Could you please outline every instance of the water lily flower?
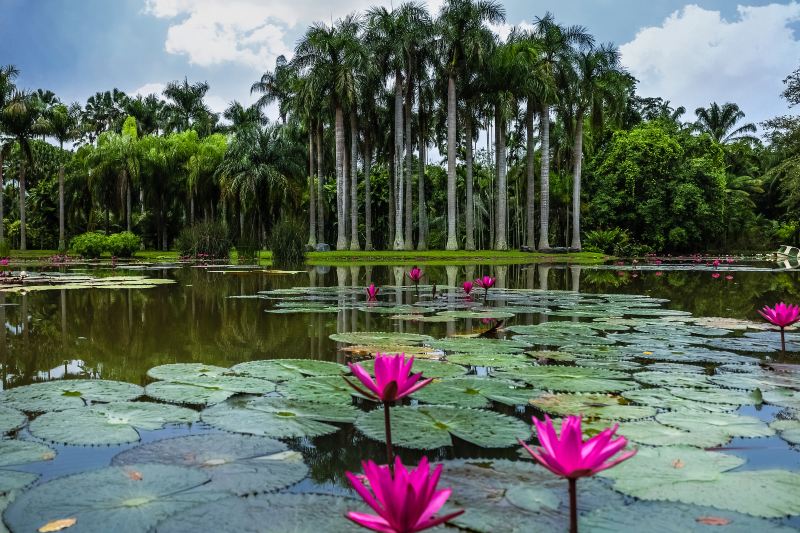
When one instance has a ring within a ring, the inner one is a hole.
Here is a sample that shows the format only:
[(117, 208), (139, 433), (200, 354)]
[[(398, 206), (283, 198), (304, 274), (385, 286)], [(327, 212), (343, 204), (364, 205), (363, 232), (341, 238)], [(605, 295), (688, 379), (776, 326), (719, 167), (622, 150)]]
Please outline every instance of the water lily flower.
[(424, 272), (415, 265), (407, 274), (409, 279), (416, 284), (418, 284)]
[(719, 267), (720, 264), (720, 260), (719, 259), (715, 259), (712, 264), (715, 268)]
[(567, 478), (569, 483), (570, 505), (570, 532), (577, 532), (577, 510), (576, 479), (583, 477), (588, 477), (610, 468), (634, 456), (638, 450), (628, 451), (618, 455), (627, 445), (627, 438), (620, 436), (614, 438), (619, 424), (604, 430), (590, 439), (583, 441), (580, 416), (569, 416), (562, 420), (560, 436), (556, 433), (550, 416), (545, 416), (544, 423), (533, 416), (533, 420), (541, 447), (533, 448), (520, 439), (518, 440), (535, 461), (556, 475)]
[(368, 301), (375, 301), (378, 293), (379, 292), (379, 288), (374, 285), (374, 283), (372, 283), (366, 288), (366, 292), (368, 297)]
[(766, 306), (761, 310), (758, 311), (763, 318), (772, 324), (780, 328), (782, 349), (785, 352), (785, 328), (794, 324), (800, 321), (800, 308), (796, 305), (788, 305), (783, 302), (779, 302), (772, 308)]
[(656, 273), (655, 271), (655, 276), (659, 277), (663, 275), (663, 272), (659, 271), (657, 271)]
[(0, 259), (0, 266), (8, 266), (9, 264), (9, 259), (7, 258), (2, 258), (4, 259)]
[(360, 497), (375, 511), (377, 515), (355, 512), (347, 512), (346, 518), (367, 529), (383, 533), (414, 533), (438, 526), (465, 512), (460, 510), (439, 517), (435, 516), (449, 498), (452, 492), (450, 488), (436, 490), (441, 474), (442, 466), (438, 465), (431, 471), (427, 458), (423, 457), (416, 469), (406, 469), (399, 458), (395, 459), (393, 472), (389, 465), (378, 465), (371, 461), (362, 462), (364, 475), (357, 475), (346, 471), (347, 478)]
[(734, 279), (734, 276), (729, 274), (727, 275), (726, 275), (725, 279), (729, 281)]
[(654, 264), (659, 265), (663, 264), (662, 263), (662, 260), (658, 259), (657, 258), (654, 262)]
[(486, 303), (488, 296), (488, 290), (495, 285), (495, 278), (487, 275), (482, 277), (475, 280), (474, 284), (484, 289), (484, 304)]
[(462, 286), (464, 291), (467, 296), (469, 296), (473, 288), (473, 283), (470, 281), (465, 281)]
[(720, 276), (720, 275), (717, 271), (710, 276), (714, 279), (718, 279)]
[(728, 258), (727, 259), (727, 263), (730, 264), (734, 263), (734, 259), (730, 257)]

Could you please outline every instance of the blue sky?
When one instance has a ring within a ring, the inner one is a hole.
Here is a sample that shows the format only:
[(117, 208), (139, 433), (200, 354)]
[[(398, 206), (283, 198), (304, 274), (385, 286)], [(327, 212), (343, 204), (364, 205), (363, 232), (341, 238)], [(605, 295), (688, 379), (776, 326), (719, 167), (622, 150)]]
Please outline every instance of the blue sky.
[[(18, 84), (29, 89), (47, 88), (56, 92), (64, 101), (83, 101), (96, 91), (117, 87), (129, 93), (159, 91), (168, 81), (188, 76), (190, 81), (205, 80), (211, 84), (210, 105), (219, 111), (233, 99), (250, 102), (249, 85), (259, 77), (262, 70), (273, 66), (276, 54), (289, 53), (310, 21), (334, 19), (349, 12), (387, 1), (363, 0), (35, 0), (0, 0), (0, 64), (14, 63), (23, 71)], [(621, 47), (623, 62), (640, 81), (640, 92), (649, 96), (661, 95), (690, 110), (712, 101), (736, 101), (753, 121), (759, 121), (787, 110), (779, 96), (782, 78), (800, 64), (800, 36), (794, 34), (800, 20), (800, 4), (793, 2), (699, 0), (689, 3), (678, 0), (507, 0), (507, 24), (495, 29), (502, 35), (514, 24), (524, 24), (551, 10), (560, 22), (586, 25), (600, 41), (612, 41)], [(426, 0), (434, 13), (443, 0)]]

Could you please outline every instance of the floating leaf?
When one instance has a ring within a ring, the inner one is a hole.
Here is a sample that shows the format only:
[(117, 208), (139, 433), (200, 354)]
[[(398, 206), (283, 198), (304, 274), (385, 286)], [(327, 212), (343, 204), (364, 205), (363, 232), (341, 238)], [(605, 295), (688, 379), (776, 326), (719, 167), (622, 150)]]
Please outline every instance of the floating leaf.
[(26, 415), (21, 411), (13, 408), (0, 405), (0, 436), (15, 431), (23, 426), (27, 421)]
[(260, 398), (246, 402), (237, 402), (220, 404), (208, 408), (201, 413), (201, 417), (204, 422), (223, 430), (239, 433), (277, 438), (316, 437), (336, 432), (339, 428), (328, 422), (352, 423), (359, 411), (352, 405), (335, 405), (286, 400), (281, 398)]
[(48, 461), (54, 459), (56, 455), (55, 451), (47, 446), (36, 442), (19, 440), (0, 440), (0, 467), (4, 466), (17, 465), (41, 461)]
[[(434, 449), (453, 444), (452, 436), (484, 448), (502, 448), (518, 446), (517, 438), (528, 439), (530, 430), (527, 425), (515, 418), (489, 411), (443, 406), (419, 406), (417, 407), (399, 407), (391, 409), (392, 437), (393, 443), (398, 446), (419, 449)], [(384, 409), (376, 409), (362, 414), (356, 421), (356, 427), (371, 438), (385, 442)]]
[(212, 480), (202, 490), (227, 491), (241, 496), (285, 488), (303, 479), (308, 471), (299, 453), (286, 453), (288, 447), (279, 441), (264, 437), (223, 434), (189, 436), (166, 439), (142, 445), (117, 455), (111, 463), (116, 466), (134, 465), (139, 463), (176, 465), (199, 468), (206, 472)]
[(526, 356), (519, 354), (496, 354), (480, 353), (476, 354), (454, 353), (447, 356), (447, 361), (460, 365), (471, 366), (488, 367), (496, 369), (511, 369), (529, 365), (530, 361)]
[(71, 527), (76, 524), (77, 520), (76, 518), (68, 518), (51, 521), (36, 530), (40, 533), (48, 533), (60, 531)]
[[(58, 520), (75, 519), (77, 523), (69, 529), (70, 533), (105, 533), (110, 530), (129, 531), (148, 531), (160, 521), (177, 512), (221, 496), (215, 492), (194, 490), (208, 482), (207, 474), (197, 469), (168, 465), (141, 464), (122, 467), (111, 467), (59, 478), (38, 486), (18, 496), (9, 506), (3, 516), (12, 531), (35, 531), (45, 525)], [(141, 474), (141, 479), (133, 479), (128, 475), (132, 469)]]
[(352, 396), (361, 396), (340, 376), (324, 376), (291, 380), (280, 384), (276, 391), (287, 399), (308, 402), (316, 402), (330, 404), (352, 404)]
[(780, 437), (791, 444), (800, 444), (800, 421), (796, 420), (774, 420), (769, 427), (778, 432)]
[(623, 379), (629, 377), (626, 373), (594, 368), (549, 365), (545, 366), (534, 366), (519, 368), (507, 371), (499, 371), (494, 374), (503, 378), (523, 381), (539, 389), (552, 391), (575, 392), (616, 392), (638, 388), (637, 384)]
[(139, 441), (139, 434), (135, 428), (150, 430), (158, 429), (169, 423), (190, 423), (197, 420), (198, 414), (192, 410), (175, 406), (141, 402), (118, 402), (110, 404), (98, 404), (88, 408), (77, 408), (43, 414), (31, 422), (29, 426), (32, 435), (53, 442), (75, 445), (105, 445), (120, 444)]
[(587, 418), (600, 418), (606, 420), (634, 420), (651, 417), (656, 414), (656, 410), (651, 407), (630, 405), (624, 405), (619, 397), (599, 394), (545, 394), (537, 398), (531, 400), (530, 404), (544, 412), (560, 416), (577, 415), (582, 415)]
[(470, 377), (462, 377), (437, 380), (414, 394), (413, 398), (429, 404), (452, 405), (463, 407), (477, 408), (490, 407), (493, 401), (513, 406), (527, 404), (531, 398), (542, 393), (532, 389), (517, 388), (513, 382), (492, 378)]
[(38, 474), (27, 472), (21, 472), (9, 470), (0, 470), (0, 495), (8, 494), (13, 491), (19, 490), (24, 488), (31, 484), (39, 478)]
[(177, 383), (166, 381), (158, 381), (150, 384), (145, 387), (145, 394), (149, 397), (164, 402), (183, 405), (200, 406), (205, 406), (223, 402), (236, 393), (230, 391), (181, 383)]
[(278, 382), (306, 376), (332, 376), (350, 372), (346, 366), (331, 362), (306, 359), (274, 359), (272, 360), (261, 360), (245, 362), (234, 366), (230, 370), (242, 375)]
[(621, 424), (618, 433), (633, 442), (650, 446), (675, 446), (679, 445), (706, 448), (724, 445), (732, 439), (724, 432), (710, 428), (704, 431), (686, 431), (667, 426), (653, 420), (642, 420), (644, 421), (626, 422)]
[(658, 388), (650, 388), (622, 392), (623, 397), (634, 402), (645, 405), (658, 408), (674, 410), (688, 410), (706, 412), (722, 412), (734, 410), (737, 406), (728, 404), (707, 404), (696, 402), (675, 396), (666, 389)]
[(23, 386), (3, 391), (0, 395), (0, 404), (18, 409), (27, 412), (38, 412), (55, 411), (84, 406), (89, 402), (113, 402), (133, 400), (143, 395), (144, 389), (140, 386), (124, 382), (105, 380), (56, 380)]
[(417, 359), (440, 359), (442, 356), (441, 352), (429, 347), (423, 346), (395, 345), (351, 345), (340, 349), (340, 351), (359, 357), (375, 357), (378, 353), (395, 354), (404, 354), (407, 356), (413, 356)]
[(383, 332), (351, 332), (347, 333), (339, 333), (330, 335), (329, 338), (334, 341), (350, 344), (389, 345), (415, 345), (425, 343), (433, 340), (431, 336), (426, 335), (409, 333)]
[[(459, 365), (440, 361), (422, 360), (415, 359), (412, 368), (412, 373), (422, 373), (424, 378), (434, 377), (436, 378), (460, 376), (466, 374), (468, 370), (464, 367)], [(359, 365), (372, 375), (374, 375), (374, 360), (367, 360), (358, 362)]]
[(684, 374), (673, 372), (644, 371), (633, 374), (633, 378), (638, 382), (655, 386), (678, 387), (710, 387), (711, 383), (706, 375), (692, 373)]
[(231, 372), (228, 368), (198, 363), (175, 363), (173, 364), (165, 364), (151, 368), (147, 371), (147, 375), (151, 378), (158, 380), (180, 382), (190, 380), (197, 377), (214, 377), (223, 375)]
[(462, 319), (475, 319), (479, 320), (484, 319), (505, 319), (515, 317), (514, 313), (504, 311), (490, 310), (477, 310), (475, 311), (445, 311), (437, 313), (437, 316)]
[(778, 388), (776, 389), (764, 391), (762, 395), (763, 400), (771, 404), (798, 410), (800, 410), (800, 391), (792, 390), (790, 389)]
[(451, 337), (449, 338), (433, 340), (428, 343), (433, 348), (450, 353), (463, 353), (472, 355), (483, 354), (493, 354), (491, 355), (521, 353), (531, 346), (527, 343), (511, 340), (482, 338), (476, 337)]
[(670, 393), (677, 397), (704, 403), (739, 405), (751, 405), (755, 403), (754, 398), (749, 394), (716, 388), (704, 388), (700, 389), (684, 388), (671, 388)]
[(711, 431), (718, 431), (730, 437), (765, 437), (774, 435), (774, 431), (768, 427), (765, 423), (754, 417), (728, 413), (706, 413), (686, 411), (662, 413), (656, 416), (656, 420), (666, 425), (689, 431), (701, 433)]

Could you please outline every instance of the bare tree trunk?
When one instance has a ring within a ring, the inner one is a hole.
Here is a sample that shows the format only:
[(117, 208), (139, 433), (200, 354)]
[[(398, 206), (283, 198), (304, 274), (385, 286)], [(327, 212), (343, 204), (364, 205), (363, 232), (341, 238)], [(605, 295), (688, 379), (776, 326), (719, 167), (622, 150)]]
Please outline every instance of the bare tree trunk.
[(309, 177), (308, 181), (309, 199), (309, 231), (308, 246), (312, 247), (316, 246), (316, 212), (315, 189), (314, 162), (314, 149), (313, 134), (311, 124), (309, 124), (308, 140), (309, 160)]
[(387, 225), (389, 229), (389, 239), (385, 246), (387, 249), (392, 246), (395, 238), (395, 232), (396, 228), (395, 219), (396, 174), (395, 157), (395, 145), (393, 141), (389, 147), (388, 161), (392, 162), (388, 165), (389, 169), (389, 192)]
[(317, 213), (318, 235), (318, 242), (325, 242), (325, 234), (324, 229), (325, 225), (324, 220), (323, 189), (323, 163), (322, 140), (322, 121), (320, 121), (319, 126), (316, 132), (317, 168)]
[(364, 161), (365, 199), (365, 250), (373, 250), (374, 248), (372, 241), (372, 214), (371, 191), (371, 182), (370, 177), (372, 157), (372, 148), (367, 139), (365, 139)]
[(335, 110), (335, 157), (337, 188), (337, 250), (344, 250), (347, 248), (346, 227), (346, 215), (345, 211), (346, 207), (344, 183), (345, 134), (344, 136), (343, 109), (338, 105)]
[(358, 233), (358, 191), (357, 186), (358, 136), (357, 121), (355, 111), (351, 111), (350, 116), (351, 150), (351, 155), (350, 159), (351, 167), (351, 178), (350, 197), (351, 213), (350, 250), (356, 251), (360, 249)]
[(411, 136), (413, 93), (413, 84), (410, 72), (406, 83), (405, 106), (405, 154), (406, 160), (405, 173), (405, 192), (404, 196), (405, 202), (404, 206), (405, 218), (404, 224), (405, 226), (404, 244), (406, 250), (413, 250), (413, 209), (412, 200), (413, 196), (412, 191), (412, 164), (413, 158)]
[(403, 213), (404, 191), (403, 182), (404, 178), (403, 165), (403, 105), (402, 82), (401, 72), (397, 71), (395, 79), (395, 88), (394, 115), (395, 125), (394, 134), (395, 156), (395, 230), (393, 246), (393, 250), (403, 250), (405, 247), (403, 225)]
[(581, 250), (580, 225), (580, 203), (582, 171), (583, 118), (583, 114), (579, 111), (576, 118), (576, 129), (573, 153), (574, 161), (573, 190), (573, 226), (571, 247), (578, 250)]
[(4, 155), (3, 153), (2, 146), (0, 146), (0, 239), (4, 239), (4, 188), (5, 188), (3, 172)]
[(549, 146), (550, 108), (549, 104), (543, 104), (540, 121), (541, 137), (541, 166), (540, 189), (540, 225), (539, 250), (546, 250), (550, 248), (549, 239), (549, 182), (550, 160)]
[(467, 108), (465, 116), (465, 159), (466, 181), (466, 193), (465, 216), (466, 233), (465, 250), (475, 250), (474, 225), (474, 209), (473, 156), (472, 145), (473, 139), (471, 110)]
[[(66, 250), (65, 235), (65, 224), (64, 193), (64, 167), (63, 163), (59, 167), (58, 181), (59, 193), (59, 237), (58, 250), (62, 253)], [(2, 179), (0, 179), (0, 187), (2, 187)], [(0, 176), (2, 176), (2, 169), (0, 168)], [(0, 209), (0, 218), (2, 218), (2, 212)], [(0, 167), (2, 166), (2, 161), (0, 158)], [(2, 231), (1, 230), (0, 235), (1, 237)]]
[(497, 144), (495, 148), (497, 153), (497, 188), (496, 211), (496, 227), (495, 250), (508, 250), (507, 237), (507, 187), (506, 178), (507, 174), (505, 137), (506, 133), (506, 122), (502, 114), (501, 104), (497, 103), (495, 109), (495, 126), (496, 130)]
[(427, 151), (427, 141), (425, 138), (422, 113), (420, 110), (419, 117), (419, 138), (418, 142), (419, 156), (418, 191), (418, 239), (417, 250), (427, 250), (427, 211), (425, 195), (425, 178)]
[(526, 224), (527, 239), (526, 242), (528, 247), (532, 250), (536, 249), (535, 230), (535, 150), (534, 127), (534, 104), (532, 99), (528, 97), (525, 117), (526, 127), (526, 167), (527, 181), (526, 204), (526, 213), (527, 217)]
[(344, 210), (345, 230), (346, 247), (349, 248), (350, 242), (350, 215), (351, 209), (350, 188), (350, 178), (351, 174), (349, 144), (347, 137), (347, 128), (345, 128), (344, 160), (343, 163), (343, 184), (342, 182)]
[(190, 224), (194, 226), (195, 218), (195, 202), (194, 191), (190, 190), (189, 192), (190, 198)]
[(456, 222), (456, 95), (455, 80), (452, 74), (448, 79), (447, 138), (447, 155), (448, 159), (447, 174), (447, 205), (448, 225), (446, 250), (457, 250), (458, 246)]
[[(131, 220), (132, 218), (132, 195), (131, 190), (130, 177), (127, 172), (128, 171), (124, 171), (124, 180), (126, 192), (126, 230), (130, 233), (132, 226)], [(192, 196), (192, 222), (194, 218), (194, 199)]]
[(26, 173), (27, 167), (24, 154), (22, 154), (19, 173), (19, 203), (20, 225), (20, 250), (25, 251), (26, 249), (26, 218), (25, 201)]

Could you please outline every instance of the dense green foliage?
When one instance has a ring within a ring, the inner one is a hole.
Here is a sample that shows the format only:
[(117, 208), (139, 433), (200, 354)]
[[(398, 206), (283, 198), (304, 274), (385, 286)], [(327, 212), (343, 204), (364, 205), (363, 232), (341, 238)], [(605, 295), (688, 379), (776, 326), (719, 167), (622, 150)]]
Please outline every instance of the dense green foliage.
[(273, 228), (270, 238), (270, 247), (273, 252), (273, 265), (284, 268), (302, 265), (305, 258), (305, 241), (307, 233), (302, 223), (289, 217), (286, 217), (279, 221)]
[(182, 256), (197, 258), (198, 257), (217, 259), (228, 258), (231, 247), (231, 242), (229, 238), (227, 229), (223, 224), (213, 221), (202, 221), (182, 229), (176, 241), (176, 247)]
[(126, 231), (114, 234), (107, 237), (106, 244), (106, 249), (112, 256), (126, 258), (131, 257), (141, 246), (141, 240), (138, 236), (131, 232)]
[(95, 232), (87, 232), (73, 238), (71, 242), (72, 251), (76, 254), (84, 258), (91, 259), (96, 259), (100, 257), (103, 252), (107, 250), (107, 237), (101, 233)]

